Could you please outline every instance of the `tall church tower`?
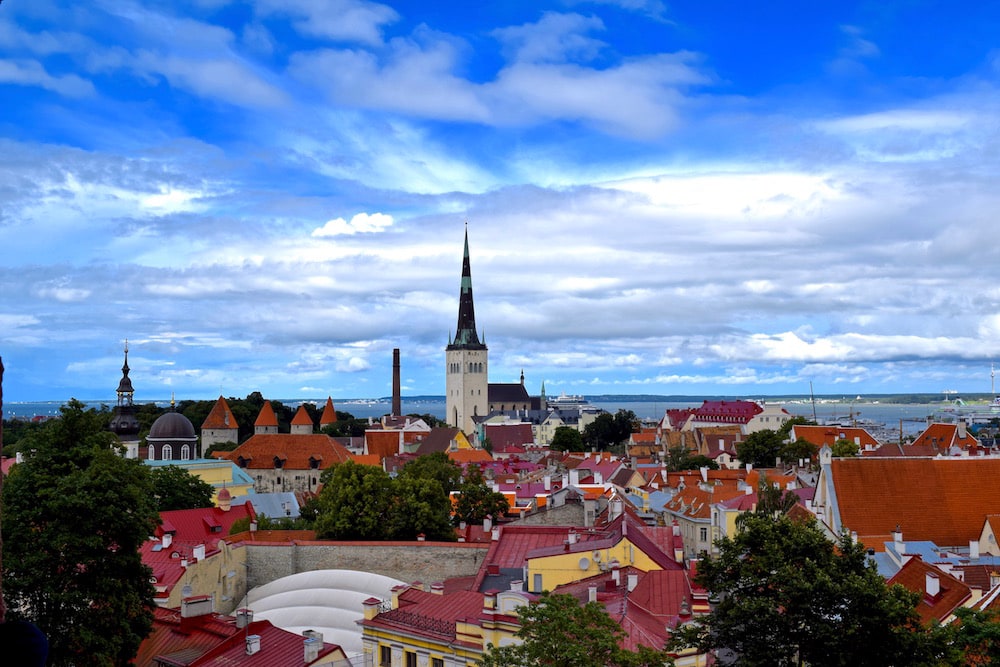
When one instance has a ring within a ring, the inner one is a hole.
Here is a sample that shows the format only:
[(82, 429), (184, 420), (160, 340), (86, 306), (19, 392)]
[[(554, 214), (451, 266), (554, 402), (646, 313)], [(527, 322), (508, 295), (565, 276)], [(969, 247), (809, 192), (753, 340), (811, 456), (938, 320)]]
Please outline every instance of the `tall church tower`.
[(475, 428), (473, 417), (486, 415), (488, 411), (488, 351), (486, 345), (480, 341), (476, 329), (469, 254), (468, 231), (466, 226), (457, 329), (455, 335), (446, 348), (446, 421), (450, 426), (459, 428), (466, 433), (472, 433)]
[(126, 339), (124, 347), (124, 363), (122, 369), (122, 377), (116, 392), (117, 396), (117, 402), (109, 427), (126, 447), (126, 457), (135, 459), (138, 455), (138, 445), (140, 426), (133, 403), (134, 389), (129, 375), (130, 369), (128, 365), (128, 343)]

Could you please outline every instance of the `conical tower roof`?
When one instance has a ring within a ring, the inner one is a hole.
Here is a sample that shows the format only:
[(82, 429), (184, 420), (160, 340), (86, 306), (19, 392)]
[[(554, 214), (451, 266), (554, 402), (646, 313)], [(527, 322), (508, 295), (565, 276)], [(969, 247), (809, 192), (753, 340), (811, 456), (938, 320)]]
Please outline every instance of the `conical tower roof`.
[(265, 401), (259, 414), (255, 422), (255, 427), (277, 427), (279, 424), (275, 413), (271, 405), (270, 401)]
[(239, 425), (226, 400), (220, 396), (200, 428), (205, 429), (238, 429)]
[(315, 426), (304, 404), (300, 404), (299, 408), (291, 421), (291, 425), (302, 426)]
[(327, 401), (320, 418), (320, 427), (335, 423), (337, 422), (336, 412), (331, 397), (328, 397)]
[(468, 237), (468, 228), (465, 232), (464, 251), (457, 326), (456, 334), (452, 342), (448, 345), (448, 349), (484, 349), (487, 347), (480, 341), (476, 328), (474, 304), (472, 287)]

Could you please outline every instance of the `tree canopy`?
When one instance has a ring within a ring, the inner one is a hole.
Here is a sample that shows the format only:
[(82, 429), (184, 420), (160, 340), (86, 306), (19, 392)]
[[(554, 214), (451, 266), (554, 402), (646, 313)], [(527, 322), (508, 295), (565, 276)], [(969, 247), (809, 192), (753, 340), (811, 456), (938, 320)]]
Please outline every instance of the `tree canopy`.
[(213, 505), (214, 487), (178, 465), (167, 465), (153, 468), (150, 472), (156, 506), (158, 512), (184, 509), (207, 508)]
[(748, 434), (744, 440), (736, 443), (737, 456), (742, 463), (751, 464), (755, 467), (771, 468), (775, 466), (777, 458), (780, 454), (782, 449), (782, 438), (775, 430), (765, 429)]
[(22, 463), (15, 465), (3, 487), (4, 517), (4, 593), (9, 606), (8, 618), (24, 618), (37, 624), (49, 637), (49, 665), (128, 665), (151, 627), (154, 590), (149, 582), (151, 572), (142, 562), (138, 548), (154, 531), (159, 519), (154, 503), (154, 492), (148, 469), (139, 461), (122, 458), (100, 412), (85, 409), (80, 401), (72, 400), (61, 408), (61, 417), (32, 432), (25, 451), (31, 452)]
[(509, 504), (505, 496), (501, 493), (495, 492), (486, 482), (479, 467), (475, 465), (471, 465), (466, 468), (464, 479), (458, 490), (459, 493), (453, 509), (455, 523), (466, 522), (470, 524), (480, 523), (488, 516), (500, 518), (509, 510)]
[(604, 451), (629, 439), (631, 433), (637, 430), (639, 425), (639, 420), (633, 411), (621, 409), (613, 415), (609, 413), (602, 413), (584, 428), (583, 436), (584, 444), (588, 447)]
[(550, 667), (660, 667), (673, 664), (666, 652), (650, 648), (644, 648), (634, 652), (619, 647), (625, 632), (598, 602), (590, 602), (581, 605), (573, 596), (544, 592), (538, 601), (518, 608), (520, 626), (517, 635), (521, 644), (502, 647), (491, 646), (481, 663), (485, 667), (533, 667), (539, 665)]
[(559, 426), (554, 431), (553, 436), (549, 445), (549, 449), (553, 451), (578, 452), (586, 451), (583, 436), (578, 429), (567, 426)]
[(859, 445), (847, 439), (837, 439), (831, 447), (833, 457), (851, 457), (858, 456), (860, 449)]
[(682, 628), (670, 643), (673, 648), (691, 647), (718, 653), (720, 663), (753, 666), (870, 666), (936, 664), (943, 652), (935, 633), (926, 632), (914, 610), (919, 596), (899, 586), (888, 587), (866, 555), (865, 548), (844, 534), (837, 543), (830, 541), (813, 521), (797, 521), (777, 513), (746, 514), (738, 535), (717, 541), (718, 556), (701, 555), (696, 582), (707, 589), (715, 602), (711, 613)]

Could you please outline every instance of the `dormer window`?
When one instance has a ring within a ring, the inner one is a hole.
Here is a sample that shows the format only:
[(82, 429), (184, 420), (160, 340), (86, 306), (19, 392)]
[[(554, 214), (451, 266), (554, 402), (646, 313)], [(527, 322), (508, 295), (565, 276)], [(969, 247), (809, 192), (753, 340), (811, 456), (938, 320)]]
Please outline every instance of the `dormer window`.
[(273, 460), (274, 462), (274, 468), (279, 469), (283, 468), (283, 460), (277, 456), (275, 456)]
[(309, 465), (311, 469), (318, 469), (319, 464), (319, 460), (316, 458), (311, 456), (309, 460)]

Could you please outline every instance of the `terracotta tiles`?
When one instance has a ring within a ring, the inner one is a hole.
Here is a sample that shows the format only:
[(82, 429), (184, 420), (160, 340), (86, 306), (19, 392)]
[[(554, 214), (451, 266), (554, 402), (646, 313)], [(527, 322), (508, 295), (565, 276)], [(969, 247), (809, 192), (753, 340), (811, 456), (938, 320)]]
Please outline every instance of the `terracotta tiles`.
[[(887, 581), (889, 585), (899, 584), (912, 591), (923, 595), (916, 608), (923, 622), (935, 621), (942, 622), (950, 616), (955, 609), (971, 597), (971, 588), (955, 577), (928, 564), (918, 557), (913, 557), (904, 564), (900, 571)], [(937, 587), (935, 592), (930, 586)]]
[(1000, 458), (853, 458), (833, 459), (830, 471), (836, 495), (842, 525), (862, 537), (888, 535), (898, 524), (906, 541), (931, 541), (942, 546), (967, 546), (970, 540), (979, 539), (987, 515), (995, 513), (1000, 505)]
[(236, 449), (219, 457), (238, 463), (243, 460), (247, 469), (271, 469), (275, 467), (275, 459), (281, 460), (281, 467), (294, 470), (323, 469), (350, 458), (349, 452), (332, 438), (322, 434), (256, 434)]

